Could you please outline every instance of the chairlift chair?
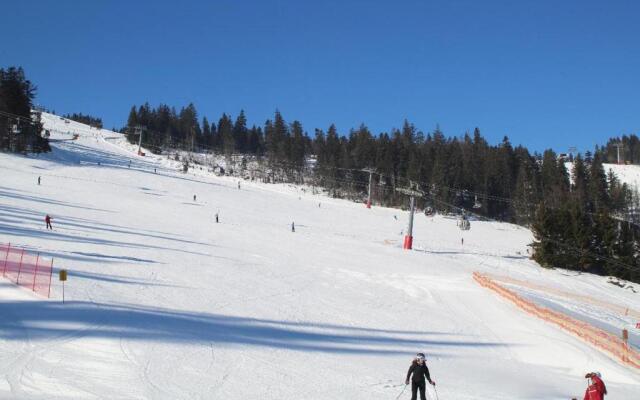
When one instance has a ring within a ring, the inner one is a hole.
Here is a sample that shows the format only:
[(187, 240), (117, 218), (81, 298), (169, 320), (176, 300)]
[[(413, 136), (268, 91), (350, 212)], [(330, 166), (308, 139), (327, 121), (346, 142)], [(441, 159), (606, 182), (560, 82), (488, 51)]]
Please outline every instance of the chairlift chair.
[(460, 220), (459, 227), (462, 231), (470, 230), (470, 222), (467, 218)]
[(482, 207), (482, 205), (478, 200), (478, 198), (476, 194), (475, 199), (473, 207), (474, 209), (478, 209)]

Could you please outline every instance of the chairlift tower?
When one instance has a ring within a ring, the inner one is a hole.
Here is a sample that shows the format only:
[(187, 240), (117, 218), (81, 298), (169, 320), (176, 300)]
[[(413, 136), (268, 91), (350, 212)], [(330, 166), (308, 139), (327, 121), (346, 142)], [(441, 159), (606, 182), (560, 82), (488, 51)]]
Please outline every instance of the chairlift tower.
[(138, 155), (142, 155), (141, 150), (141, 145), (142, 141), (143, 131), (146, 127), (141, 125), (136, 125), (134, 128), (134, 133), (138, 133), (139, 135), (139, 145), (137, 153)]
[(413, 235), (412, 236), (414, 214), (415, 210), (415, 197), (422, 197), (423, 193), (419, 191), (408, 188), (396, 188), (396, 191), (404, 194), (410, 196), (410, 212), (408, 225), (407, 229), (407, 233), (404, 238), (403, 248), (408, 250), (412, 249)]
[(374, 172), (374, 170), (369, 168), (361, 170), (364, 172), (368, 172), (369, 174), (368, 194), (368, 198), (367, 200), (366, 207), (370, 209), (371, 208), (372, 196), (372, 176)]
[(621, 164), (620, 157), (620, 149), (624, 147), (622, 143), (620, 142), (612, 145), (617, 148), (617, 164)]

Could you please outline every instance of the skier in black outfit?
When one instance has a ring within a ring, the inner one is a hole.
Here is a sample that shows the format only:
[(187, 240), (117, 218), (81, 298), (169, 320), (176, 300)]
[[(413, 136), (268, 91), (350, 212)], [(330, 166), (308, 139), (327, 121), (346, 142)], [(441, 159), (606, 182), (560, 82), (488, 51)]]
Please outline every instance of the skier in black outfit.
[(408, 371), (405, 384), (408, 385), (411, 377), (412, 389), (412, 395), (411, 400), (417, 400), (417, 396), (418, 388), (420, 391), (420, 400), (426, 400), (425, 394), (426, 388), (425, 378), (431, 385), (435, 386), (435, 382), (431, 380), (428, 368), (425, 363), (425, 355), (422, 353), (418, 353), (416, 357), (413, 361)]

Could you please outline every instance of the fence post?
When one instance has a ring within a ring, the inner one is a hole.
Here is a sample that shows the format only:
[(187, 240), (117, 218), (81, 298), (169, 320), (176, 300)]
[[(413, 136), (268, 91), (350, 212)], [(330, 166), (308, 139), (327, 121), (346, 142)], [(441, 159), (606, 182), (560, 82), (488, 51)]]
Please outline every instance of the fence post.
[(35, 268), (33, 282), (32, 291), (34, 291), (35, 293), (35, 289), (36, 279), (38, 271), (39, 253), (37, 255)]
[(46, 297), (50, 298), (51, 286), (52, 273), (53, 267), (53, 258), (51, 259), (50, 270), (50, 279), (49, 283), (48, 296)]
[(18, 275), (17, 277), (16, 284), (19, 285), (19, 280), (21, 272), (22, 263), (24, 252), (25, 251), (23, 247), (21, 254), (20, 262), (19, 267)]
[(628, 363), (629, 361), (628, 352), (629, 354), (628, 341), (628, 331), (627, 329), (623, 329), (622, 334), (622, 349), (623, 353), (622, 358), (623, 363)]
[(8, 258), (10, 250), (11, 245), (9, 242), (7, 249), (7, 253), (5, 259), (3, 271), (3, 276), (6, 276), (6, 268), (8, 260)]

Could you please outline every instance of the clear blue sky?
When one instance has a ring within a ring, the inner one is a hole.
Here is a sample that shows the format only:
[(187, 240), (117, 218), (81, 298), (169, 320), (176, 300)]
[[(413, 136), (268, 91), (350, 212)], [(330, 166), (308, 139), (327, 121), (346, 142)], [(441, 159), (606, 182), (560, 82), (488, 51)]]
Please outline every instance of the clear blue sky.
[(439, 124), (446, 135), (460, 135), (478, 126), (491, 143), (497, 143), (504, 135), (537, 151), (549, 147), (562, 151), (573, 145), (584, 151), (616, 135), (640, 132), (640, 1), (544, 0), (334, 1), (232, 1), (34, 1), (7, 1), (2, 6), (0, 66), (21, 65), (38, 88), (37, 102), (59, 113), (80, 112), (102, 117), (107, 127), (124, 125), (130, 106), (147, 101), (154, 106), (161, 102), (179, 107), (193, 101), (201, 116), (217, 119), (223, 111), (235, 116), (244, 108), (250, 123), (262, 124), (278, 108), (287, 120), (299, 119), (309, 133), (335, 122), (342, 134), (364, 122), (376, 133), (400, 126), (405, 117), (426, 133)]

